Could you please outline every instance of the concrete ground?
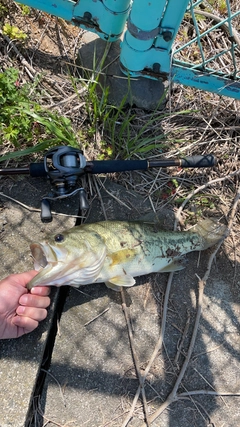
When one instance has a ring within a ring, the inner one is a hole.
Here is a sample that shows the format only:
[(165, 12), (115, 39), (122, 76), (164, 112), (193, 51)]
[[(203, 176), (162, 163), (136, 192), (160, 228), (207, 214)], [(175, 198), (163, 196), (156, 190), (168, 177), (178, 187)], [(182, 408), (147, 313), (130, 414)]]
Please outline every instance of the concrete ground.
[[(120, 294), (106, 288), (104, 284), (83, 286), (78, 290), (61, 288), (61, 292), (54, 290), (52, 296), (53, 303), (48, 317), (35, 332), (15, 340), (0, 341), (0, 427), (38, 427), (42, 426), (87, 427), (122, 427), (129, 412), (139, 384), (132, 355)], [(156, 419), (150, 426), (181, 427), (189, 426), (206, 427), (238, 427), (240, 423), (240, 396), (233, 396), (240, 390), (240, 339), (239, 335), (240, 317), (239, 293), (240, 285), (238, 272), (239, 258), (235, 260), (223, 249), (218, 253), (205, 290), (202, 314), (195, 347), (185, 375), (177, 393), (185, 393)], [(164, 344), (151, 367), (145, 386), (149, 416), (164, 402), (171, 391), (185, 359), (193, 329), (198, 296), (197, 275), (203, 277), (210, 251), (206, 251), (199, 257), (198, 253), (189, 254), (186, 269), (174, 274), (170, 295)], [(40, 222), (39, 213), (33, 213), (0, 196), (0, 213), (1, 277), (31, 268), (32, 262), (29, 253), (29, 242), (39, 240), (46, 231), (57, 231), (73, 226), (75, 219), (57, 216), (51, 224), (44, 225)], [(154, 274), (138, 278), (136, 286), (125, 291), (125, 295), (132, 327), (136, 355), (142, 373), (150, 358), (160, 335), (163, 305), (168, 274)], [(136, 195), (115, 184), (107, 184), (107, 192), (102, 191), (103, 203), (108, 219), (136, 219), (149, 212), (151, 207)], [(38, 208), (40, 198), (46, 191), (45, 184), (35, 180), (25, 178), (17, 181), (8, 179), (0, 182), (1, 190), (28, 205)], [(144, 425), (142, 401), (139, 398), (128, 426), (135, 427)], [(97, 197), (92, 205), (88, 221), (95, 221), (103, 218), (102, 207)], [(164, 211), (160, 218), (164, 228), (171, 228), (173, 223), (173, 213)], [(77, 202), (60, 207), (76, 215)], [(58, 317), (62, 304), (63, 309), (60, 321)]]
[[(53, 303), (46, 321), (41, 323), (40, 327), (32, 333), (15, 340), (4, 340), (0, 342), (0, 381), (1, 385), (0, 392), (0, 427), (7, 427), (12, 426), (17, 427), (24, 426), (29, 415), (33, 394), (38, 378), (49, 333), (50, 333), (58, 298), (58, 292), (53, 291), (52, 298)], [(41, 239), (44, 233), (57, 231), (65, 226), (72, 227), (76, 221), (72, 218), (62, 217), (55, 217), (53, 222), (48, 224), (40, 223), (40, 212), (32, 212), (9, 200), (0, 196), (0, 240), (1, 262), (1, 278), (13, 273), (23, 272), (33, 267), (29, 246), (31, 242)], [(0, 190), (11, 197), (33, 208), (40, 208), (40, 199), (50, 190), (45, 182), (38, 179), (16, 179), (8, 178), (0, 181)], [(77, 209), (71, 206), (72, 213), (77, 215)], [(65, 212), (69, 209), (65, 205)]]

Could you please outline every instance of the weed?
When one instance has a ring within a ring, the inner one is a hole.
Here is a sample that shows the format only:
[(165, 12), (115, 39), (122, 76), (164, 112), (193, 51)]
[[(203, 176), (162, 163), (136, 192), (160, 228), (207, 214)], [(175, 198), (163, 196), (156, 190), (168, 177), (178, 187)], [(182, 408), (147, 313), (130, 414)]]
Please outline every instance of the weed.
[(210, 12), (214, 11), (212, 9), (212, 8), (216, 9), (220, 14), (223, 14), (227, 12), (226, 1), (227, 0), (208, 0), (208, 2), (210, 6)]
[(7, 8), (2, 4), (0, 4), (0, 19), (4, 17), (7, 11)]
[(11, 39), (23, 41), (26, 40), (27, 36), (27, 34), (25, 33), (17, 27), (15, 26), (13, 26), (8, 23), (5, 23), (3, 27), (3, 34), (8, 36)]
[[(72, 127), (70, 119), (44, 109), (36, 102), (29, 98), (29, 88), (28, 84), (21, 85), (19, 81), (19, 74), (17, 70), (13, 68), (9, 68), (0, 74), (0, 146), (7, 143), (20, 150), (1, 157), (1, 161), (14, 157), (27, 155), (33, 152), (38, 152), (55, 145), (69, 144), (74, 147), (78, 147), (77, 139), (74, 131)], [(36, 93), (33, 94), (36, 98)]]
[(25, 141), (29, 141), (32, 137), (30, 130), (31, 130), (31, 124), (32, 120), (28, 117), (18, 108), (23, 102), (27, 104), (28, 102), (28, 86), (26, 85), (21, 86), (19, 82), (19, 73), (15, 68), (10, 68), (1, 73), (0, 74), (0, 131), (1, 143), (9, 142), (18, 148), (21, 136), (24, 136)]
[(19, 7), (21, 8), (22, 14), (24, 16), (25, 16), (29, 15), (31, 10), (29, 6), (19, 3)]
[[(127, 106), (127, 100), (131, 93), (129, 77), (128, 89), (120, 104), (116, 106), (108, 103), (109, 92), (109, 88), (104, 86), (100, 81), (101, 71), (98, 66), (98, 73), (93, 72), (92, 76), (88, 76), (88, 83), (86, 86), (85, 109), (88, 119), (88, 137), (93, 138), (100, 134), (102, 136), (104, 133), (104, 139), (100, 143), (100, 155), (102, 159), (105, 154), (107, 158), (117, 156), (126, 159), (136, 154), (140, 154), (144, 155), (156, 149), (161, 150), (165, 149), (165, 144), (161, 135), (152, 132), (154, 125), (161, 118), (161, 114), (156, 109), (144, 123), (143, 125), (137, 126), (137, 116), (133, 109)], [(159, 104), (162, 104), (163, 100), (161, 97)]]

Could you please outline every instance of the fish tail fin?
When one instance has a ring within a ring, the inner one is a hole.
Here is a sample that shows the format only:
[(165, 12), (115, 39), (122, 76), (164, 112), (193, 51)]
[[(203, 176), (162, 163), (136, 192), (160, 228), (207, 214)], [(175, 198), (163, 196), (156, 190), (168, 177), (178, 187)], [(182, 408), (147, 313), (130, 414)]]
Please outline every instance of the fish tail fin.
[(203, 241), (203, 245), (202, 249), (204, 250), (218, 243), (222, 239), (224, 238), (226, 234), (227, 228), (225, 225), (219, 223), (219, 222), (209, 219), (205, 219), (203, 220), (202, 220), (198, 223), (190, 230), (189, 231), (197, 233), (198, 235), (202, 237)]

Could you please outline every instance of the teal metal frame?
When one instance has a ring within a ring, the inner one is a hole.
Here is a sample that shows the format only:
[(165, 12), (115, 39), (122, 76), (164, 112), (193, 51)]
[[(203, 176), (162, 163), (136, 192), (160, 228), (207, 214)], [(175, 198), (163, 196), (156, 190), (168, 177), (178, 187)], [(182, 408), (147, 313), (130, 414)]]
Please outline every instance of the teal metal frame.
[(107, 41), (114, 42), (120, 38), (125, 26), (130, 10), (131, 0), (52, 0), (20, 0), (19, 3), (35, 8), (50, 14), (61, 18), (69, 22), (74, 25), (98, 34), (98, 36)]
[[(21, 3), (62, 18), (81, 28), (94, 32), (105, 41), (112, 42), (119, 40), (123, 33), (123, 40), (121, 44), (120, 63), (121, 70), (130, 77), (136, 77), (140, 76), (158, 80), (169, 80), (176, 83), (194, 87), (223, 96), (240, 99), (240, 37), (234, 28), (233, 20), (240, 17), (240, 10), (232, 11), (230, 0), (226, 0), (226, 12), (224, 17), (203, 11), (210, 6), (206, 0), (150, 0), (93, 0), (56, 0), (52, 2), (48, 0), (17, 0)], [(224, 27), (226, 43), (222, 50), (209, 57), (204, 53), (204, 38), (212, 32), (219, 31)], [(176, 38), (185, 13), (189, 16), (194, 28), (195, 36), (184, 44), (176, 48)], [(198, 60), (193, 62), (186, 61), (184, 51), (193, 46), (197, 47), (199, 54)], [(197, 16), (205, 13), (205, 19), (209, 19), (209, 28), (202, 32), (199, 28)], [(226, 55), (231, 57), (231, 66), (216, 66), (217, 60), (224, 64)]]
[(135, 0), (132, 5), (123, 42), (121, 48), (120, 62), (123, 71), (128, 72), (135, 76), (139, 75), (154, 78), (168, 78), (171, 68), (171, 56), (172, 48), (177, 32), (187, 8), (189, 0), (180, 0), (176, 5), (176, 1), (156, 0), (151, 0), (151, 3), (147, 0)]

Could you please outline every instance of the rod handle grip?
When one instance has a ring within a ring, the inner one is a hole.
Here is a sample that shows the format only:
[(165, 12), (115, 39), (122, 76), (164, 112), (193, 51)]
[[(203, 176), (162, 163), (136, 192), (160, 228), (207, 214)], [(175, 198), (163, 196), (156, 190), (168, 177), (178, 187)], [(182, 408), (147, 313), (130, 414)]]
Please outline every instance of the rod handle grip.
[(217, 160), (215, 156), (211, 154), (207, 154), (209, 155), (203, 155), (187, 156), (183, 158), (180, 159), (180, 166), (185, 168), (187, 167), (192, 168), (211, 167), (215, 166), (217, 164)]
[(148, 168), (148, 161), (146, 160), (106, 160), (108, 161), (102, 160), (104, 161), (97, 161), (87, 162), (86, 171), (92, 173), (92, 174), (107, 173), (121, 172), (125, 171), (138, 170), (147, 170)]

